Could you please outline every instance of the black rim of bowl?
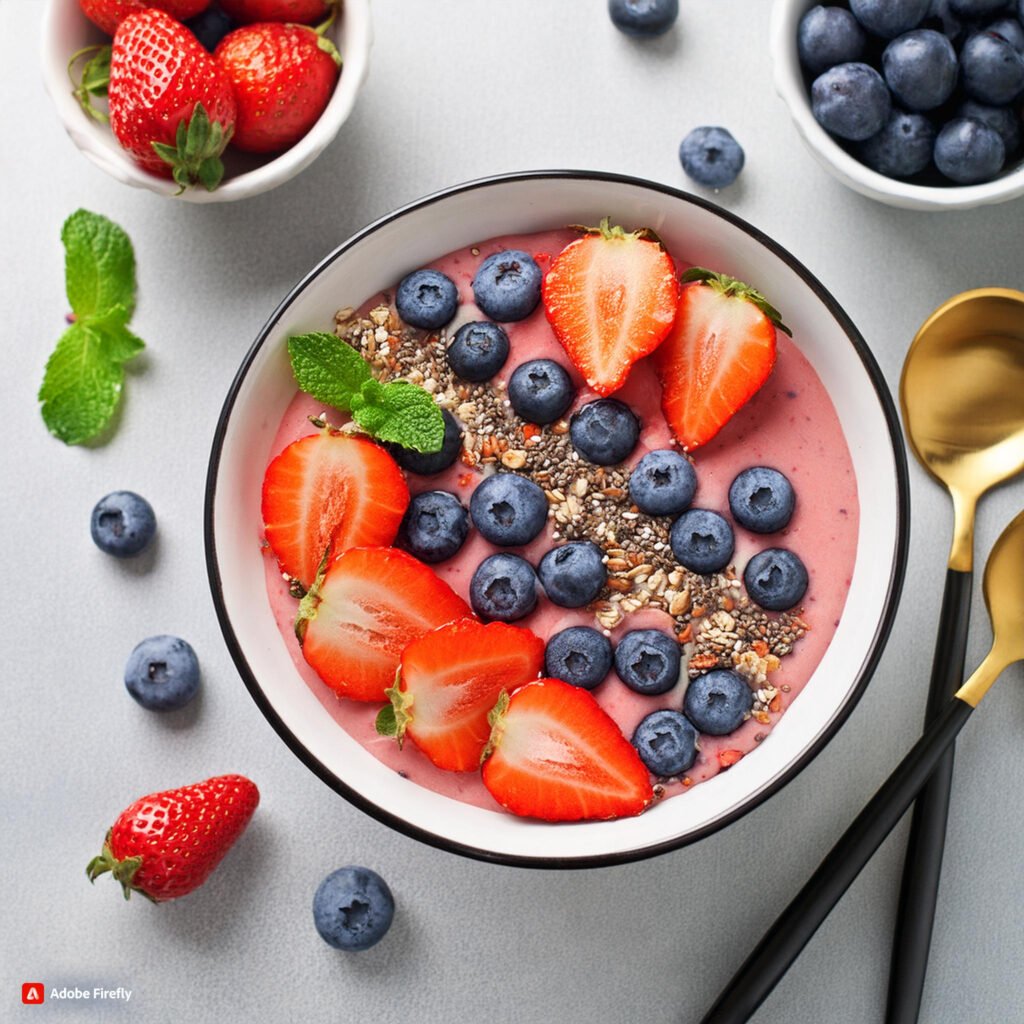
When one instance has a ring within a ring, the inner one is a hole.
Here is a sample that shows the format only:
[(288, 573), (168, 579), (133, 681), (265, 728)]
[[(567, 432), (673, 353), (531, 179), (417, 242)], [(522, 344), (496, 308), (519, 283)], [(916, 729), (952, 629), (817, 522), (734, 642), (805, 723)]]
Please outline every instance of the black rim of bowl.
[[(318, 263), (292, 289), (274, 311), (248, 351), (230, 387), (215, 429), (206, 482), (204, 513), (204, 541), (208, 576), (217, 616), (226, 643), (240, 675), (256, 705), (289, 748), (316, 776), (361, 810), (399, 832), (437, 848), (474, 859), (511, 866), (556, 869), (611, 866), (645, 859), (686, 846), (719, 830), (753, 810), (799, 774), (825, 747), (856, 707), (877, 666), (894, 621), (905, 574), (909, 540), (909, 481), (906, 455), (897, 411), (885, 379), (867, 344), (844, 310), (820, 282), (790, 253), (748, 222), (700, 197), (645, 179), (611, 173), (575, 170), (524, 171), (478, 179), (434, 193), (395, 210), (357, 232)], [(577, 857), (555, 857), (505, 854), (464, 844), (413, 825), (355, 791), (308, 751), (290, 730), (263, 691), (235, 635), (225, 606), (215, 543), (214, 504), (222, 448), (232, 411), (255, 357), (295, 298), (339, 257), (369, 235), (406, 214), (465, 192), (512, 182), (545, 179), (571, 179), (617, 183), (652, 190), (706, 210), (737, 227), (778, 257), (805, 282), (840, 325), (859, 357), (878, 398), (889, 431), (897, 483), (897, 539), (884, 606), (870, 646), (849, 695), (823, 733), (779, 777), (726, 814), (684, 836), (623, 852)]]

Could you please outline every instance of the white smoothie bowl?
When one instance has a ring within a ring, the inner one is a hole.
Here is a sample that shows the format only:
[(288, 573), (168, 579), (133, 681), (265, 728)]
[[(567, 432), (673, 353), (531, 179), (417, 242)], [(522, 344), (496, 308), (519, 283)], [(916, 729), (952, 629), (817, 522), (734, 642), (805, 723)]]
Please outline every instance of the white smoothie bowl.
[[(729, 823), (767, 798), (810, 762), (841, 725), (866, 687), (892, 624), (905, 567), (909, 518), (906, 462), (896, 410), (877, 365), (860, 334), (822, 285), (787, 252), (745, 222), (701, 199), (650, 182), (591, 172), (527, 172), (469, 183), (422, 199), (372, 224), (341, 245), (306, 276), (275, 311), (246, 356), (228, 394), (214, 438), (208, 477), (205, 518), (208, 573), (222, 631), (243, 679), (261, 710), (296, 755), (329, 785), (365, 811), (408, 835), (460, 854), (503, 863), (541, 867), (581, 867), (625, 862), (680, 847)], [(260, 498), (263, 473), (279, 420), (296, 392), (285, 347), (289, 334), (329, 329), (339, 307), (355, 306), (437, 256), (500, 235), (597, 222), (608, 214), (620, 223), (654, 228), (670, 250), (690, 260), (756, 283), (784, 312), (795, 339), (830, 393), (849, 446), (862, 501), (857, 556), (845, 610), (830, 646), (806, 687), (756, 752), (718, 776), (633, 818), (577, 824), (547, 824), (465, 804), (421, 787), (386, 767), (343, 730), (296, 670), (273, 617), (265, 585)]]
[(305, 136), (283, 153), (258, 156), (228, 150), (225, 155), (225, 178), (212, 193), (201, 187), (192, 187), (179, 194), (177, 184), (141, 169), (118, 143), (109, 127), (88, 116), (74, 97), (67, 64), (72, 55), (87, 46), (111, 41), (84, 15), (77, 0), (46, 0), (41, 43), (41, 63), (44, 83), (70, 138), (89, 160), (122, 183), (186, 202), (203, 203), (235, 201), (262, 193), (284, 183), (306, 168), (333, 140), (351, 112), (367, 73), (372, 37), (369, 0), (345, 0), (340, 17), (330, 29), (330, 35), (343, 59), (342, 73), (325, 111)]

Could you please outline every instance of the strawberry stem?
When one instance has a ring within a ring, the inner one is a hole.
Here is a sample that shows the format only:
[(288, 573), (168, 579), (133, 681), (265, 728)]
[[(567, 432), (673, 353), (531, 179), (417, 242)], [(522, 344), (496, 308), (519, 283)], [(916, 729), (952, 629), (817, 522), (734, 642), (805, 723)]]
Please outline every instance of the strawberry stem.
[(488, 714), (487, 719), (488, 723), (491, 727), (491, 732), (487, 742), (481, 754), (480, 761), (482, 765), (500, 744), (505, 726), (505, 718), (509, 705), (510, 700), (508, 692), (503, 689), (495, 705)]
[[(105, 97), (108, 91), (110, 72), (111, 46), (107, 44), (95, 44), (80, 49), (71, 56), (67, 66), (67, 71), (73, 87), (73, 94), (85, 113), (100, 123), (109, 123), (109, 115), (93, 107), (92, 100), (94, 96)], [(76, 78), (75, 67), (77, 63), (90, 54), (92, 55), (83, 66), (81, 76)]]
[(329, 8), (330, 12), (327, 18), (313, 30), (318, 37), (318, 48), (329, 54), (339, 69), (342, 65), (342, 59), (334, 43), (326, 37), (326, 33), (336, 20), (340, 5), (340, 2), (329, 2)]
[(610, 217), (606, 216), (602, 219), (597, 227), (576, 224), (568, 226), (584, 234), (599, 236), (609, 241), (650, 241), (656, 243), (660, 248), (665, 249), (658, 235), (651, 228), (643, 227), (629, 233), (620, 225), (612, 225)]
[(202, 103), (197, 101), (190, 119), (182, 117), (177, 126), (174, 146), (156, 142), (152, 142), (152, 147), (159, 157), (172, 167), (172, 178), (179, 186), (178, 196), (193, 184), (201, 184), (209, 191), (215, 190), (222, 180), (224, 168), (220, 158), (233, 133), (233, 125), (226, 129), (217, 121), (211, 121)]
[(320, 603), (320, 594), (324, 578), (330, 562), (331, 546), (327, 545), (317, 569), (316, 577), (306, 593), (301, 599), (293, 628), (300, 646), (303, 644), (309, 621), (316, 618), (318, 607)]
[(390, 702), (390, 706), (385, 706), (377, 716), (376, 725), (376, 730), (379, 734), (394, 736), (401, 750), (405, 733), (413, 717), (410, 710), (415, 702), (412, 694), (402, 691), (400, 687), (401, 673), (400, 668), (396, 673), (394, 685), (385, 690), (385, 695)]
[(113, 878), (121, 884), (124, 897), (128, 901), (133, 891), (140, 892), (153, 902), (157, 902), (149, 894), (134, 884), (134, 878), (142, 863), (142, 856), (137, 856), (121, 859), (115, 858), (110, 845), (111, 832), (108, 830), (101, 853), (89, 861), (86, 870), (87, 876), (92, 884), (104, 873), (110, 872)]
[(752, 302), (771, 322), (779, 330), (791, 337), (793, 332), (781, 321), (781, 315), (760, 292), (743, 282), (730, 276), (701, 267), (694, 266), (684, 272), (680, 277), (681, 284), (696, 282), (707, 285), (726, 297), (735, 297)]

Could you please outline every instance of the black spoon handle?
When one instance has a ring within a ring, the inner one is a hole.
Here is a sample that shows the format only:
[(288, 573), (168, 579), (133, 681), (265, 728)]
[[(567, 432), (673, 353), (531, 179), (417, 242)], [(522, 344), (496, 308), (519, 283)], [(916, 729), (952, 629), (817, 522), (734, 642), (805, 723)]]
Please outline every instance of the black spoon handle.
[[(886, 1024), (917, 1024), (927, 966), (941, 873), (954, 763), (954, 748), (951, 744), (916, 800), (904, 865), (890, 970)], [(931, 677), (925, 721), (926, 726), (935, 721), (962, 682), (967, 640), (973, 573), (949, 569), (947, 573)]]
[(850, 826), (795, 898), (776, 920), (703, 1019), (701, 1024), (740, 1024), (747, 1021), (766, 998), (918, 794), (934, 768), (970, 716), (973, 707), (958, 698), (952, 699)]

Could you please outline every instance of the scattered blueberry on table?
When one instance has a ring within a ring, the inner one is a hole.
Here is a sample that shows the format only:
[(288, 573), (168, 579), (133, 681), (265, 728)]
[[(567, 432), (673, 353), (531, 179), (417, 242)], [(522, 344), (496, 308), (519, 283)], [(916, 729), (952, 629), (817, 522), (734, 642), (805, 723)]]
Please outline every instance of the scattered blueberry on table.
[(150, 545), (156, 533), (156, 518), (153, 508), (147, 500), (134, 492), (123, 490), (109, 493), (96, 504), (91, 513), (90, 528), (92, 539), (97, 546), (106, 553), (122, 559), (138, 555)]
[(136, 702), (148, 710), (160, 712), (178, 710), (187, 705), (197, 694), (200, 683), (200, 668), (194, 649), (183, 639), (168, 635), (157, 635), (142, 640), (132, 651), (125, 666), (124, 679), (126, 689)]
[(717, 126), (701, 126), (688, 133), (680, 143), (679, 158), (684, 171), (693, 180), (702, 186), (714, 189), (725, 188), (734, 183), (744, 165), (745, 159), (744, 150), (727, 129)]
[(456, 496), (447, 491), (436, 490), (419, 493), (412, 498), (400, 525), (395, 544), (421, 561), (431, 564), (442, 562), (454, 556), (461, 548), (466, 539), (469, 529), (469, 513)]
[(352, 865), (337, 869), (323, 879), (316, 891), (313, 900), (313, 916), (316, 929), (324, 941), (335, 948), (351, 952), (365, 951), (383, 939), (391, 926), (395, 910), (394, 896), (384, 880), (377, 872), (365, 867)]
[(572, 626), (555, 633), (548, 641), (545, 652), (545, 674), (562, 680), (580, 688), (591, 690), (603, 681), (610, 671), (613, 663), (613, 647), (610, 639), (594, 628), (585, 626)]
[(619, 30), (628, 35), (641, 38), (659, 36), (668, 31), (679, 17), (679, 0), (608, 0), (608, 10), (611, 20)]
[(522, 364), (515, 369), (508, 382), (508, 398), (514, 412), (529, 423), (544, 425), (558, 420), (572, 404), (575, 398), (575, 390), (568, 372), (560, 364), (549, 359), (535, 359)]
[[(1004, 0), (849, 0), (848, 5), (814, 6), (802, 16), (797, 32), (797, 51), (807, 80), (813, 115), (822, 127), (863, 164), (886, 176), (927, 185), (966, 185), (991, 181), (1002, 173), (1020, 149), (1022, 108), (1024, 100), (1024, 3)], [(997, 145), (988, 129), (994, 130), (1003, 145)]]

